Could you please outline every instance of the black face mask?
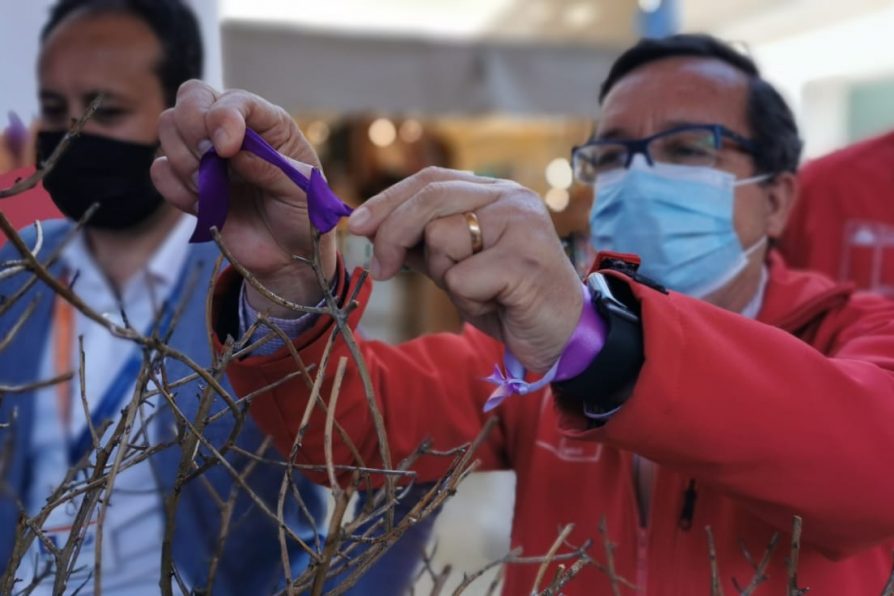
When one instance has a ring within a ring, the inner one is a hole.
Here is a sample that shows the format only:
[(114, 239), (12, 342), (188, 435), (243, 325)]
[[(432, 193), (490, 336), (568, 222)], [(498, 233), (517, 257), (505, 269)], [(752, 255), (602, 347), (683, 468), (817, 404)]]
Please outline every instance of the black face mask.
[[(156, 190), (150, 178), (150, 167), (155, 157), (157, 145), (131, 143), (100, 136), (82, 133), (74, 138), (43, 182), (53, 201), (63, 214), (76, 221), (81, 219), (87, 210), (96, 202), (100, 205), (86, 224), (91, 227), (120, 230), (130, 228), (148, 219), (163, 204), (163, 198)], [(37, 139), (38, 164), (48, 158), (64, 136), (65, 132), (40, 132)]]

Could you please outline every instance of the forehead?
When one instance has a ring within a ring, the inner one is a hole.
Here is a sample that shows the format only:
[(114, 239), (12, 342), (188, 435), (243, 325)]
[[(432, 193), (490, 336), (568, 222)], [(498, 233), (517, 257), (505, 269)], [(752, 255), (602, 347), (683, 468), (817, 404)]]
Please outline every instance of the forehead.
[(619, 80), (603, 102), (597, 133), (636, 137), (647, 136), (667, 129), (680, 123), (697, 123), (722, 124), (737, 132), (748, 135), (747, 110), (749, 79), (745, 74), (720, 60), (699, 58), (677, 57), (655, 61), (635, 69)]
[(98, 89), (112, 89), (136, 85), (146, 87), (146, 77), (156, 77), (155, 70), (161, 57), (161, 44), (151, 29), (139, 19), (126, 13), (111, 12), (98, 14), (74, 15), (63, 20), (51, 33), (42, 45), (38, 65), (38, 72), (42, 86), (51, 86), (62, 92), (87, 92)]

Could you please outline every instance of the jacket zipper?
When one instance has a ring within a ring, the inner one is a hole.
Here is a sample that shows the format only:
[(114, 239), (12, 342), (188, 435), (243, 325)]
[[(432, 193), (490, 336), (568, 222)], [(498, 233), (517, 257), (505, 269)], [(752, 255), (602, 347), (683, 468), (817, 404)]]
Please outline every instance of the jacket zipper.
[[(641, 512), (639, 494), (639, 473), (642, 457), (632, 453), (631, 460), (631, 469), (630, 480), (632, 484), (632, 504), (635, 512), (637, 536), (636, 569), (636, 577), (635, 584), (640, 594), (647, 594), (648, 576), (648, 555), (649, 535), (651, 524), (647, 524)], [(648, 517), (652, 520), (655, 501), (655, 489), (657, 482), (657, 468), (651, 480), (651, 492), (648, 507)]]
[(683, 494), (682, 506), (678, 524), (680, 529), (687, 532), (691, 529), (697, 497), (696, 484), (695, 480), (691, 479)]

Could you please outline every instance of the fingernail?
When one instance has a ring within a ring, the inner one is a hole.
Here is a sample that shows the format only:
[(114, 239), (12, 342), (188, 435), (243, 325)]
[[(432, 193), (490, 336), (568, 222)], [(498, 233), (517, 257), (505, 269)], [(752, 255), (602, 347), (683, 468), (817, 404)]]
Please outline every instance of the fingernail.
[(364, 225), (371, 217), (370, 211), (366, 206), (361, 206), (354, 211), (349, 218), (348, 225), (352, 228), (362, 228)]
[(192, 174), (191, 179), (192, 182), (195, 189), (199, 189), (199, 172), (197, 171)]
[(204, 154), (213, 149), (213, 145), (211, 141), (207, 139), (203, 139), (198, 143), (197, 147), (198, 153), (199, 151), (200, 156)]
[(372, 277), (376, 280), (380, 280), (381, 270), (381, 266), (378, 260), (375, 256), (372, 256), (369, 263), (369, 270)]
[(219, 148), (229, 142), (230, 135), (223, 129), (219, 127), (213, 134), (214, 145)]

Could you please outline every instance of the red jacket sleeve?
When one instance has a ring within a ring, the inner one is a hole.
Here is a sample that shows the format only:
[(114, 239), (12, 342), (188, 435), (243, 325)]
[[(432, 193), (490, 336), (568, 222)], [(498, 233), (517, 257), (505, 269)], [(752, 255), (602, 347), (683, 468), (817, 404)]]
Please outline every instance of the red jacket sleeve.
[(561, 429), (570, 435), (594, 439), (634, 452), (722, 490), (780, 529), (789, 530), (794, 513), (805, 518), (804, 538), (832, 555), (841, 555), (894, 537), (894, 476), (891, 472), (891, 455), (894, 451), (894, 304), (871, 296), (856, 296), (830, 312), (810, 334), (809, 343), (771, 325), (759, 323), (679, 294), (665, 295), (638, 284), (631, 284), (642, 305), (645, 362), (631, 397), (615, 417), (600, 429), (584, 430), (584, 419), (563, 412)]
[[(478, 435), (488, 417), (482, 411), (482, 406), (493, 387), (482, 380), (502, 357), (501, 345), (468, 326), (462, 334), (438, 334), (393, 346), (381, 342), (357, 340), (371, 380), (376, 402), (384, 418), (385, 432), (394, 466), (417, 449), (424, 439), (431, 438), (435, 450), (447, 450), (471, 441)], [(367, 467), (382, 467), (378, 441), (360, 374), (351, 357), (347, 345), (339, 336), (331, 353), (320, 395), (328, 404), (338, 361), (343, 356), (349, 359), (339, 395), (335, 417), (352, 440)], [(300, 376), (258, 394), (251, 404), (251, 413), (263, 431), (271, 435), (281, 453), (290, 453), (310, 396), (308, 380)], [(237, 394), (244, 396), (277, 382), (298, 369), (287, 348), (271, 356), (246, 358), (229, 365), (228, 376)], [(314, 327), (294, 342), (305, 366), (317, 366), (320, 362), (327, 342), (335, 327), (330, 317), (322, 317)], [(296, 457), (297, 463), (324, 464), (324, 411), (316, 406)], [(484, 470), (505, 467), (504, 424), (497, 424), (475, 455)], [(424, 456), (413, 466), (417, 481), (437, 480), (446, 473), (453, 457)], [(241, 278), (228, 271), (217, 285), (215, 305), (219, 311), (227, 301), (222, 297), (237, 292)], [(334, 432), (333, 459), (336, 464), (356, 465), (348, 445)], [(350, 314), (349, 325), (355, 329), (371, 288), (367, 282), (358, 295), (359, 307)], [(356, 279), (349, 285), (343, 276), (335, 292), (343, 297), (353, 295)], [(310, 473), (315, 482), (326, 483), (326, 475)], [(234, 314), (215, 312), (214, 319)], [(348, 473), (343, 473), (340, 482), (349, 479)]]

